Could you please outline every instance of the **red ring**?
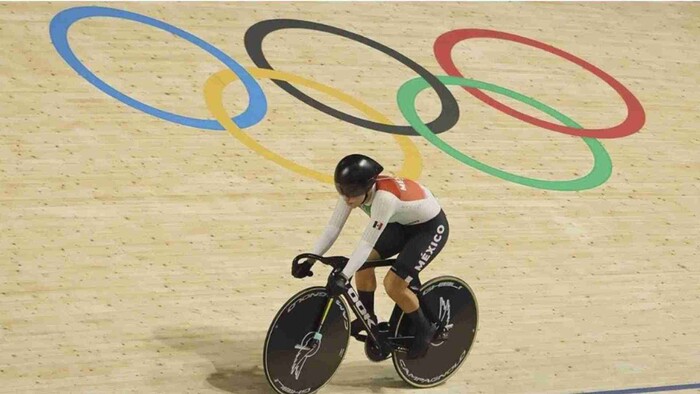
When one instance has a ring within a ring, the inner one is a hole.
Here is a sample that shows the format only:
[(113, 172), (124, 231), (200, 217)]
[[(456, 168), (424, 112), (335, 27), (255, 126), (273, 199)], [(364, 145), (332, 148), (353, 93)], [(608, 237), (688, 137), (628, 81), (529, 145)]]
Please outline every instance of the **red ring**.
[(626, 104), (628, 112), (627, 117), (622, 123), (613, 127), (598, 129), (579, 129), (548, 122), (528, 115), (501, 103), (485, 93), (475, 88), (463, 87), (466, 91), (485, 103), (505, 113), (530, 124), (554, 131), (575, 136), (597, 138), (618, 138), (630, 135), (640, 130), (645, 122), (645, 112), (639, 100), (623, 85), (611, 76), (595, 66), (569, 53), (544, 43), (528, 38), (509, 33), (483, 29), (457, 29), (443, 34), (436, 39), (434, 46), (434, 54), (441, 67), (450, 75), (464, 78), (455, 65), (452, 58), (452, 50), (457, 43), (470, 38), (491, 38), (512, 41), (537, 48), (561, 57), (580, 66), (597, 76), (609, 85), (619, 94)]

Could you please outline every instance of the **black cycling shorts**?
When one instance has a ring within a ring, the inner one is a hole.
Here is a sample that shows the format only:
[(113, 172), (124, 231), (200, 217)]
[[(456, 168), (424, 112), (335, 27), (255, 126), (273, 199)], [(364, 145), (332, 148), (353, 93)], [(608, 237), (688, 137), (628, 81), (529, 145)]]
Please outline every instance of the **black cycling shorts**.
[(414, 225), (404, 225), (397, 223), (389, 223), (376, 243), (374, 248), (383, 260), (398, 254), (397, 260), (391, 268), (393, 272), (409, 283), (410, 287), (416, 290), (420, 287), (419, 274), (439, 253), (447, 242), (449, 234), (449, 225), (445, 213), (441, 210), (437, 216), (427, 222)]

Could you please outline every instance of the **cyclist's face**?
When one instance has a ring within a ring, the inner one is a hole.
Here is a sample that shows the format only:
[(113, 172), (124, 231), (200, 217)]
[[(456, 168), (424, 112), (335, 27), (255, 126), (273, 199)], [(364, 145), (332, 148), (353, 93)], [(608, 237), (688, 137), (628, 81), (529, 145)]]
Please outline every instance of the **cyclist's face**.
[(361, 205), (365, 198), (365, 194), (362, 194), (362, 195), (351, 197), (346, 196), (342, 196), (347, 205), (353, 208), (357, 208)]

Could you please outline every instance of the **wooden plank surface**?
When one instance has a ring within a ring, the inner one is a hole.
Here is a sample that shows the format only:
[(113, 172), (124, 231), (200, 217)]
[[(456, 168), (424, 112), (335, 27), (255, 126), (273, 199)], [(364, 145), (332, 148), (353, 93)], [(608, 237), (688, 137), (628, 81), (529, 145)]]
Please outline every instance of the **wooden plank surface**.
[[(58, 11), (87, 3), (0, 3), (0, 392), (235, 392), (267, 392), (261, 355), (265, 332), (278, 307), (299, 288), (324, 282), (323, 270), (304, 282), (289, 277), (289, 262), (295, 254), (308, 250), (323, 229), (335, 201), (334, 187), (288, 171), (247, 148), (228, 133), (207, 131), (164, 121), (127, 106), (93, 87), (66, 64), (51, 44), (48, 24)], [(466, 280), (476, 292), (481, 313), (478, 338), (465, 365), (448, 383), (430, 392), (543, 393), (700, 383), (700, 269), (698, 264), (700, 143), (697, 133), (700, 72), (700, 6), (696, 3), (111, 3), (102, 5), (137, 12), (175, 25), (213, 44), (245, 67), (253, 67), (242, 38), (252, 24), (269, 18), (299, 18), (328, 24), (362, 34), (401, 52), (438, 76), (445, 74), (433, 56), (432, 43), (441, 33), (460, 28), (486, 28), (526, 36), (568, 51), (614, 76), (640, 100), (647, 114), (643, 130), (626, 138), (601, 140), (613, 162), (612, 177), (599, 187), (578, 192), (547, 191), (510, 183), (464, 165), (419, 137), (412, 137), (424, 163), (420, 180), (437, 194), (451, 222), (451, 241), (423, 278), (452, 273)], [(93, 18), (77, 22), (68, 33), (73, 51), (94, 72), (117, 89), (158, 108), (192, 117), (211, 118), (203, 97), (203, 84), (224, 65), (197, 47), (162, 30), (115, 18)], [(554, 55), (508, 41), (475, 38), (456, 45), (454, 60), (466, 76), (511, 89), (547, 103), (589, 129), (619, 124), (626, 116), (625, 104), (609, 86), (588, 72)], [(451, 87), (462, 113), (458, 124), (440, 137), (473, 158), (519, 175), (552, 180), (580, 177), (592, 168), (593, 156), (581, 139), (531, 126), (487, 106), (459, 88)], [(396, 90), (416, 74), (392, 58), (347, 39), (312, 31), (284, 30), (265, 38), (263, 49), (274, 68), (318, 81), (358, 98), (399, 125), (405, 123), (396, 104)], [(392, 136), (347, 124), (304, 105), (268, 80), (259, 80), (270, 106), (263, 121), (245, 130), (267, 148), (312, 169), (330, 174), (338, 158), (355, 151), (371, 153), (394, 172), (401, 166), (402, 152)], [(356, 341), (326, 392), (344, 393), (409, 391), (389, 363), (370, 364)], [(331, 253), (350, 254), (367, 219), (355, 212)], [(247, 107), (247, 96), (241, 84), (233, 83), (224, 90), (224, 104), (233, 116)], [(418, 111), (425, 120), (441, 112), (437, 95), (429, 90), (418, 96)], [(326, 104), (362, 117), (357, 110), (325, 94), (303, 89)], [(392, 304), (380, 289), (377, 302), (380, 315), (387, 318)], [(509, 98), (503, 101), (533, 116), (546, 116)]]

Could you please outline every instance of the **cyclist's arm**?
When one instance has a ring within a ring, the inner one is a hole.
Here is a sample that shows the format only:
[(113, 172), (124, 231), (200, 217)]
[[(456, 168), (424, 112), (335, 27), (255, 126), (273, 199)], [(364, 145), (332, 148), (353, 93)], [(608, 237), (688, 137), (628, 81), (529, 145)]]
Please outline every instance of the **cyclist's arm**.
[(347, 205), (341, 197), (338, 201), (331, 217), (324, 231), (312, 249), (312, 253), (318, 255), (322, 255), (327, 252), (337, 239), (342, 229), (348, 218), (352, 208)]
[(395, 212), (398, 200), (394, 195), (388, 192), (378, 191), (372, 204), (371, 214), (369, 223), (364, 232), (359, 243), (342, 272), (346, 278), (350, 278), (365, 263), (378, 239), (388, 224), (388, 222)]

